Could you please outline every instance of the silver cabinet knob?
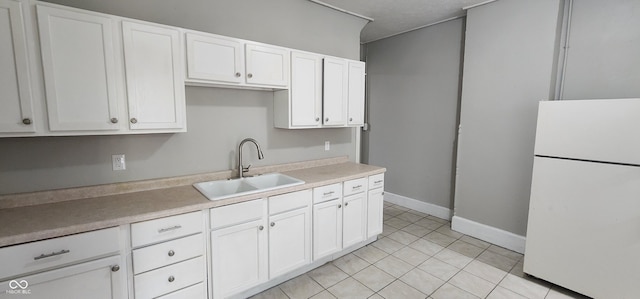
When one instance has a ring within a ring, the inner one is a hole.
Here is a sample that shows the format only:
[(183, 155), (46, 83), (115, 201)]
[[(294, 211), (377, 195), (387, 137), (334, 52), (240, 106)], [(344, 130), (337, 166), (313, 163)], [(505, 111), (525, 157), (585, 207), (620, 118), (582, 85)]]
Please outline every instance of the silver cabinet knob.
[(380, 193), (383, 195), (384, 195), (384, 192)]
[(343, 206), (340, 204), (339, 203), (338, 208), (341, 208)]
[(111, 267), (111, 271), (114, 272), (116, 272), (120, 270), (120, 269), (119, 265), (115, 265)]
[(261, 225), (257, 228), (262, 231), (264, 228), (264, 227), (265, 226)]
[(114, 118), (116, 117), (110, 119), (111, 123), (115, 124), (116, 123), (118, 122), (118, 118)]
[(271, 222), (270, 225), (272, 227), (276, 226), (275, 225), (275, 222)]
[(348, 206), (348, 202), (344, 204), (346, 208), (347, 205)]
[(175, 277), (174, 276), (170, 276), (168, 279), (169, 282), (173, 282), (175, 279)]
[(240, 72), (236, 72), (235, 75), (235, 77), (240, 77), (241, 75), (241, 73)]
[(131, 118), (130, 121), (132, 124), (136, 124), (138, 122), (136, 118)]
[(168, 253), (168, 257), (169, 256), (171, 257), (175, 255), (175, 252), (172, 250), (171, 249)]
[(349, 118), (349, 121), (353, 121), (353, 118)]
[(318, 117), (316, 117), (315, 120), (317, 122), (321, 119)]
[(247, 76), (248, 78), (252, 78), (254, 76), (250, 73), (248, 73)]
[(325, 122), (328, 122), (329, 120), (329, 118), (325, 118)]
[(22, 123), (26, 125), (30, 125), (32, 122), (30, 118), (24, 118), (22, 121)]

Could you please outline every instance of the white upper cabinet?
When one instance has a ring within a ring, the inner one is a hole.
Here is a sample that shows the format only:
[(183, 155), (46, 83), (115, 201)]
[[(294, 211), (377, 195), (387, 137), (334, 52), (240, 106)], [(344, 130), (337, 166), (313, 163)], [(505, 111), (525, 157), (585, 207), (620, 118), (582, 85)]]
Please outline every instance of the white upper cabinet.
[(247, 84), (273, 86), (285, 88), (289, 85), (289, 51), (285, 49), (255, 44), (246, 44), (246, 49), (245, 53), (246, 59), (246, 80)]
[(113, 37), (113, 20), (106, 16), (61, 9), (38, 5), (37, 9), (41, 48), (49, 122), (49, 130), (54, 131), (84, 131), (119, 130), (118, 100), (116, 92), (117, 76)]
[(35, 132), (32, 101), (31, 84), (29, 69), (27, 45), (22, 3), (10, 0), (0, 0), (0, 66), (0, 89), (2, 93), (0, 97), (0, 133), (25, 132)]
[(256, 43), (249, 43), (243, 40), (216, 35), (196, 32), (186, 32), (187, 56), (187, 83), (195, 85), (231, 86), (241, 88), (286, 89), (289, 85), (289, 67), (290, 53), (288, 49)]
[(187, 80), (196, 81), (200, 80), (239, 84), (244, 82), (244, 58), (243, 43), (234, 39), (210, 35), (191, 33), (186, 33), (187, 63)]
[(297, 52), (295, 51), (291, 53), (291, 82), (289, 90), (277, 91), (274, 94), (274, 109), (275, 113), (274, 122), (275, 126), (281, 128), (313, 128), (321, 126), (322, 108), (322, 56), (309, 53)]
[(365, 94), (365, 63), (358, 61), (349, 61), (348, 64), (348, 115), (347, 124), (350, 126), (360, 126), (364, 125)]
[(185, 97), (183, 67), (181, 47), (181, 35), (179, 30), (152, 25), (123, 21), (122, 25), (127, 93), (129, 113), (129, 123), (131, 130), (142, 129), (180, 129), (185, 127)]
[(324, 61), (323, 86), (323, 126), (346, 126), (348, 86), (348, 70), (347, 61), (343, 59), (329, 58), (325, 58)]

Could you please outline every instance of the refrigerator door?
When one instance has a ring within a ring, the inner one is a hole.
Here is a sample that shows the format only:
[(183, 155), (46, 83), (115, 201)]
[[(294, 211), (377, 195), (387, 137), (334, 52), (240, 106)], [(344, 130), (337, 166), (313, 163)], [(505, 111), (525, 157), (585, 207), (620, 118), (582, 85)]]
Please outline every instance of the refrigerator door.
[(524, 264), (524, 272), (594, 298), (638, 298), (640, 289), (640, 167), (625, 166), (537, 157), (534, 160), (534, 166)]
[(640, 99), (609, 99), (607, 100), (576, 100), (540, 102), (536, 136), (535, 154), (538, 155), (632, 164), (640, 165)]

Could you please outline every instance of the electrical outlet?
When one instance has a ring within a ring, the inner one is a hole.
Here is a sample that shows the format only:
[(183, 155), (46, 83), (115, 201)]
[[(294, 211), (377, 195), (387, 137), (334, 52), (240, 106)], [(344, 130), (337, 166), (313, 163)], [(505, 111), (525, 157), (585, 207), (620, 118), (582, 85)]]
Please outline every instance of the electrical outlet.
[(112, 167), (114, 171), (119, 170), (124, 170), (126, 169), (125, 156), (124, 154), (119, 154), (117, 155), (112, 155)]
[(330, 149), (330, 141), (325, 141), (325, 151), (329, 151)]

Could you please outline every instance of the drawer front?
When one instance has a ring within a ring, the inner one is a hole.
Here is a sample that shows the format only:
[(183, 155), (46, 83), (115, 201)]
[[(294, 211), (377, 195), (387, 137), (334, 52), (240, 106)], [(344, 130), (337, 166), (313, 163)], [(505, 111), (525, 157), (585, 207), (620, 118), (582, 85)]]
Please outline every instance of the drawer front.
[(368, 188), (371, 189), (379, 188), (384, 186), (384, 173), (380, 173), (382, 174), (378, 174), (370, 176), (369, 175), (368, 184)]
[(319, 187), (313, 189), (313, 202), (314, 204), (332, 200), (339, 199), (342, 197), (342, 184), (340, 183)]
[(361, 179), (357, 179), (344, 182), (344, 187), (343, 196), (347, 196), (358, 193), (363, 192), (367, 189), (368, 183), (368, 179), (366, 178), (359, 178)]
[(249, 222), (260, 219), (266, 215), (266, 199), (254, 200), (210, 209), (210, 221), (212, 229), (216, 229)]
[(133, 265), (134, 274), (138, 274), (144, 272), (186, 260), (203, 255), (203, 250), (204, 242), (202, 233), (186, 237), (158, 244), (133, 250)]
[(107, 229), (73, 235), (8, 247), (0, 249), (0, 281), (4, 278), (14, 277), (23, 274), (45, 270), (87, 259), (95, 257), (104, 256), (117, 253), (120, 247), (119, 228), (115, 227)]
[(160, 242), (185, 236), (203, 231), (203, 223), (201, 211), (190, 213), (167, 217), (148, 221), (135, 223), (131, 224), (131, 231), (132, 245), (134, 248), (154, 243)]
[(166, 295), (156, 298), (159, 299), (198, 299), (207, 298), (205, 284), (203, 283), (198, 283), (198, 284), (188, 287)]
[(312, 191), (309, 189), (305, 190), (269, 197), (269, 215), (272, 215), (304, 207), (308, 207), (312, 201)]
[(204, 281), (204, 270), (205, 262), (203, 257), (200, 257), (189, 260), (134, 276), (134, 288), (135, 298), (153, 298), (170, 293), (194, 284), (199, 283)]

